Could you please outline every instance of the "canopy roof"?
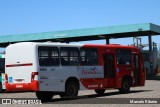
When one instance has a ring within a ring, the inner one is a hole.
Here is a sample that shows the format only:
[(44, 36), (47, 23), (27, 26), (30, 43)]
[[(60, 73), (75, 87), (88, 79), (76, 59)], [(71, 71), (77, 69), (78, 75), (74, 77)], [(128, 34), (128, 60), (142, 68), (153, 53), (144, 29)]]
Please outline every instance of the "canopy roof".
[(112, 38), (110, 39), (117, 38), (133, 37), (140, 36), (155, 35), (159, 35), (160, 33), (160, 26), (150, 23), (143, 23), (139, 24), (132, 24), (126, 25), (112, 26), (104, 27), (90, 28), (80, 29), (70, 30), (58, 31), (46, 32), (38, 33), (20, 34), (8, 35), (0, 36), (0, 47), (5, 47), (9, 44), (12, 43), (28, 41), (33, 41), (42, 42), (46, 41), (61, 42), (68, 42), (83, 41), (94, 40), (98, 40), (108, 38)]

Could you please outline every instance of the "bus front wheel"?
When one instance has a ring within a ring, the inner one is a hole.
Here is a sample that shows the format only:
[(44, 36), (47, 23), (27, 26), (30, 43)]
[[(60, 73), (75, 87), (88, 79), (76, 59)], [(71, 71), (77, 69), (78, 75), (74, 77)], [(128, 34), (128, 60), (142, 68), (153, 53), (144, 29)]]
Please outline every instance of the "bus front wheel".
[(99, 95), (103, 95), (105, 91), (105, 89), (96, 89), (95, 92)]
[(129, 79), (123, 79), (122, 84), (122, 86), (119, 90), (120, 93), (128, 93), (130, 90), (130, 83)]
[(62, 98), (69, 99), (75, 99), (77, 97), (78, 93), (78, 85), (74, 82), (70, 81), (66, 83), (65, 92), (60, 94), (61, 99)]
[(49, 92), (41, 92), (40, 91), (36, 92), (36, 94), (37, 98), (43, 102), (50, 101), (51, 101), (53, 97), (53, 93)]

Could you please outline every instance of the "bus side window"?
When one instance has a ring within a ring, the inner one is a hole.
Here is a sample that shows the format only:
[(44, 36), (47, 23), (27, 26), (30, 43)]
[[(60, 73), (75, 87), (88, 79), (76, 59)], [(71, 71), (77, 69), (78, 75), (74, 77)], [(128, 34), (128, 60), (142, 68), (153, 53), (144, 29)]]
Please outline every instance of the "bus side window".
[(97, 49), (95, 48), (81, 48), (80, 51), (81, 61), (81, 65), (97, 65), (98, 63), (98, 56)]
[(61, 65), (69, 65), (69, 57), (68, 59), (69, 55), (68, 56), (69, 52), (68, 52), (67, 48), (60, 48), (60, 53)]
[(50, 61), (52, 65), (59, 65), (60, 61), (59, 60), (59, 56), (58, 49), (53, 49), (52, 47), (51, 53), (51, 57)]
[(131, 53), (129, 49), (117, 49), (116, 56), (117, 54), (117, 64), (122, 65), (130, 65), (131, 63)]
[(60, 50), (60, 55), (61, 59), (60, 57), (61, 61), (61, 65), (66, 66), (75, 66), (79, 65), (79, 52), (78, 48), (74, 47), (61, 47)]
[(48, 62), (47, 64), (48, 60), (48, 52), (50, 51), (45, 50), (41, 50), (40, 48), (39, 53), (39, 65), (42, 66), (47, 66)]
[(42, 66), (58, 66), (59, 64), (59, 57), (58, 48), (56, 47), (50, 47), (44, 46), (40, 46), (39, 48), (38, 46), (38, 51), (39, 65)]
[(79, 65), (79, 53), (78, 49), (72, 49), (70, 52), (70, 65)]

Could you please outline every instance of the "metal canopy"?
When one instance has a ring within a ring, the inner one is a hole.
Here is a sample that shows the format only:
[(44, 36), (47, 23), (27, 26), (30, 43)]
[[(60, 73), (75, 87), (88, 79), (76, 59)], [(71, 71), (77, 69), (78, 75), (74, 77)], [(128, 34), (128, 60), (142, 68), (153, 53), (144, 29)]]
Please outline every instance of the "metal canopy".
[(160, 34), (160, 26), (150, 23), (144, 23), (140, 24), (136, 24), (124, 25), (116, 26), (100, 27), (94, 28), (78, 29), (74, 30), (56, 31), (50, 32), (34, 33), (26, 34), (8, 35), (0, 36), (0, 47), (6, 47), (8, 44), (17, 42), (28, 41), (37, 41), (42, 42), (46, 41), (61, 42), (71, 42), (78, 41), (97, 40), (104, 39), (109, 38), (107, 39), (119, 38), (132, 37), (139, 36), (158, 35)]

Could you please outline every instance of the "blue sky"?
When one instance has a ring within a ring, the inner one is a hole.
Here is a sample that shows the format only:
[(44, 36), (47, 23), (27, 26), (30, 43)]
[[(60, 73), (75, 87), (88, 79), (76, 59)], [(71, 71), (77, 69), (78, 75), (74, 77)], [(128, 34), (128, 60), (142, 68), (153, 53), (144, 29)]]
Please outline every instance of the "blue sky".
[[(106, 26), (123, 25), (127, 24), (146, 23), (152, 23), (160, 25), (160, 0), (0, 0), (0, 35), (16, 34), (31, 33), (41, 32), (54, 31), (84, 28), (101, 27)], [(132, 38), (123, 39), (112, 39), (110, 43), (115, 43), (127, 45), (132, 43)], [(154, 36), (152, 40), (160, 44), (160, 36)], [(105, 43), (106, 42), (103, 40), (98, 41), (81, 42), (84, 43)], [(142, 40), (143, 44), (148, 42), (145, 36)]]

